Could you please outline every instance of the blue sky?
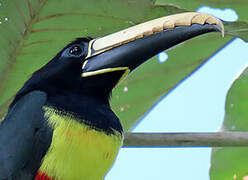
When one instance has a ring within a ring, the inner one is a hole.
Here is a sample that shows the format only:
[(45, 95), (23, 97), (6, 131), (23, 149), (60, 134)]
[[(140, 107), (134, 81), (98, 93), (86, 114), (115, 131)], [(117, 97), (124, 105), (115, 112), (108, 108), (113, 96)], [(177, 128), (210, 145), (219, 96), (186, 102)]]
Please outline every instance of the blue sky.
[[(213, 132), (218, 131), (221, 127), (225, 112), (224, 107), (226, 94), (232, 83), (238, 76), (248, 63), (247, 54), (248, 48), (248, 44), (239, 39), (235, 39), (215, 55), (209, 59), (207, 63), (183, 82), (167, 96), (162, 99), (143, 119), (132, 132)], [(122, 148), (112, 169), (107, 175), (106, 180), (148, 180), (152, 179), (161, 180), (167, 179), (180, 180), (209, 180), (209, 175), (211, 148)], [(206, 7), (200, 7), (197, 11), (209, 13), (214, 15), (226, 21), (236, 21), (238, 17), (237, 13), (230, 9), (214, 9)], [(160, 63), (165, 63), (170, 60), (165, 52), (157, 56)]]

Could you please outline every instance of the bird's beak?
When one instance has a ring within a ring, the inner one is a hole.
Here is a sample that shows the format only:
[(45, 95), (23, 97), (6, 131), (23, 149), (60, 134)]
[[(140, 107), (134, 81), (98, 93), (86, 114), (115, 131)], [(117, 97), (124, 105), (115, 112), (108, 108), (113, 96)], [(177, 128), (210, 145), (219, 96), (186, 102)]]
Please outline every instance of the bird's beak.
[(140, 24), (115, 33), (100, 38), (94, 39), (89, 42), (88, 54), (82, 68), (83, 68), (82, 78), (84, 77), (96, 75), (114, 71), (124, 71), (123, 75), (121, 79), (125, 77), (130, 72), (147, 60), (160, 52), (165, 50), (186, 40), (202, 34), (214, 31), (220, 31), (224, 36), (224, 28), (222, 22), (218, 19), (212, 16), (205, 14), (193, 12), (186, 13), (182, 13), (163, 17)]

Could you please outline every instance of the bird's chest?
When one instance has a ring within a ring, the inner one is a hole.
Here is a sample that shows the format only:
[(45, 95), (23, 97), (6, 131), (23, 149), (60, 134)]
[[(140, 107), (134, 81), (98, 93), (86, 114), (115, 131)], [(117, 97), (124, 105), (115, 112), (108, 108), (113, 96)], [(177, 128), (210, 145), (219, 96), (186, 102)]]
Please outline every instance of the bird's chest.
[(39, 174), (46, 174), (47, 177), (58, 180), (98, 180), (103, 179), (105, 175), (111, 167), (122, 144), (122, 139), (121, 135), (108, 135), (102, 132), (93, 129), (76, 121), (68, 115), (62, 116), (55, 113), (50, 109), (46, 109), (46, 114), (48, 118), (49, 122), (54, 128), (53, 136), (51, 145), (46, 155), (43, 160), (42, 164), (39, 170)]

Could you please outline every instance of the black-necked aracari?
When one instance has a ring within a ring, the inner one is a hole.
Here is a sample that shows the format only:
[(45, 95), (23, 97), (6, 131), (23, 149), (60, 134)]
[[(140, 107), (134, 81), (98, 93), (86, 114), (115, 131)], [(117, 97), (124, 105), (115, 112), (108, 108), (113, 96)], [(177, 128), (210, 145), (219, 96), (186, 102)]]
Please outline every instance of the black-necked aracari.
[(99, 38), (79, 38), (64, 47), (55, 57), (39, 70), (33, 73), (31, 77), (18, 92), (10, 106), (8, 112), (0, 126), (0, 180), (101, 180), (110, 169), (122, 144), (123, 138), (123, 130), (118, 118), (111, 109), (109, 102), (111, 91), (121, 79), (150, 58), (160, 52), (191, 38), (208, 32), (219, 31), (223, 32), (223, 26), (221, 21), (209, 15), (192, 12), (163, 17)]

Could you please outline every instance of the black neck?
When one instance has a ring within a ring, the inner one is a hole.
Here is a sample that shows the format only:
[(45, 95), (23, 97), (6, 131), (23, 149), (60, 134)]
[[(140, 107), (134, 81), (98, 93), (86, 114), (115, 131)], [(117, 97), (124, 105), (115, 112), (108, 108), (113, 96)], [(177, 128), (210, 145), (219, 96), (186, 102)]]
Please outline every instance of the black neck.
[(105, 103), (105, 102), (96, 98), (89, 96), (84, 96), (73, 94), (63, 93), (59, 93), (57, 94), (49, 97), (48, 101), (46, 105), (54, 108), (58, 110), (63, 114), (63, 112), (70, 113), (81, 123), (83, 123), (97, 130), (102, 131), (108, 134), (112, 134), (116, 132), (113, 131), (118, 131), (118, 132), (122, 133), (122, 127), (118, 118), (111, 109), (109, 103)]

